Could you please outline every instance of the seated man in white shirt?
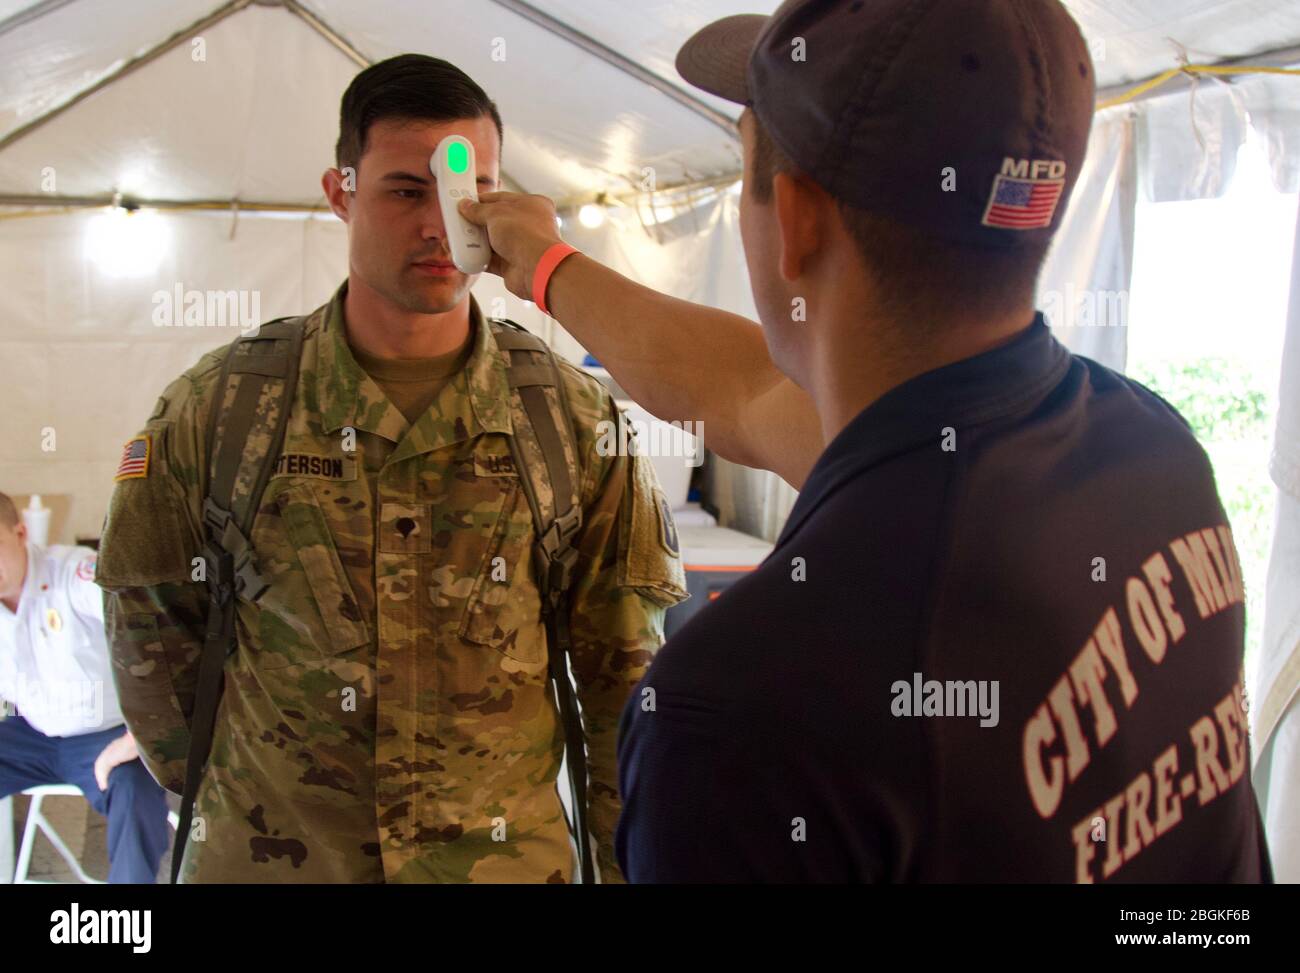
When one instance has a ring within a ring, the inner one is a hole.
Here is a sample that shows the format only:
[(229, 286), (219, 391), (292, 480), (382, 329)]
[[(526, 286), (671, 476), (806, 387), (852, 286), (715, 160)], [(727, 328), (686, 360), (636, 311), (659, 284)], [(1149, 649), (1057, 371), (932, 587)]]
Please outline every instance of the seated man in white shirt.
[(153, 883), (170, 838), (164, 792), (143, 765), (120, 711), (103, 623), (102, 595), (94, 583), (95, 553), (87, 548), (32, 545), (10, 497), (0, 492), (0, 695), (17, 709), (14, 715), (0, 722), (0, 799), (34, 785), (69, 783), (80, 788), (96, 811), (108, 818), (109, 883)]

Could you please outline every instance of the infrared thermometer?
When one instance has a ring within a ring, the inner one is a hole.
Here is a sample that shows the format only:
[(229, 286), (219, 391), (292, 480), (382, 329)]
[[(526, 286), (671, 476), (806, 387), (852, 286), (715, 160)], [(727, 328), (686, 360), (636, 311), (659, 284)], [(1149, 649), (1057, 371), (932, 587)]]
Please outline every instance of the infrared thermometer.
[(472, 143), (460, 135), (449, 135), (440, 142), (430, 160), (430, 170), (436, 181), (438, 197), (452, 259), (457, 269), (466, 274), (478, 274), (487, 269), (491, 253), (484, 229), (462, 218), (456, 206), (462, 198), (477, 201), (475, 153)]

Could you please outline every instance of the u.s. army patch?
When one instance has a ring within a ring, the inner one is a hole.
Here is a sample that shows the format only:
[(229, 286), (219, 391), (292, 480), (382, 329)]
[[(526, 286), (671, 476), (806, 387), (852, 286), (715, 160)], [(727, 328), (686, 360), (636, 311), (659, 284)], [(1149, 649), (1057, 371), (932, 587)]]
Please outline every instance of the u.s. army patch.
[(668, 552), (674, 556), (679, 556), (679, 540), (670, 508), (666, 499), (662, 494), (656, 493), (656, 498), (661, 529), (660, 536), (661, 543)]
[(133, 478), (145, 478), (148, 474), (151, 447), (150, 436), (142, 435), (133, 438), (125, 444), (117, 472), (114, 478), (115, 482)]

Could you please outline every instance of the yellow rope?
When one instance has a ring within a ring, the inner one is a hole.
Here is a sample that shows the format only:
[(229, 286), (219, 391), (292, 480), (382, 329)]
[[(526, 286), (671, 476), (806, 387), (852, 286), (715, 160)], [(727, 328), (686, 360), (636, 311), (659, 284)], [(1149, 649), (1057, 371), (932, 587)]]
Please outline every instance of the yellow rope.
[(49, 216), (66, 215), (72, 212), (75, 207), (58, 207), (60, 208), (23, 210), (15, 212), (0, 212), (0, 220), (17, 219), (41, 216)]
[(1128, 102), (1166, 83), (1177, 76), (1185, 74), (1192, 75), (1202, 74), (1209, 75), (1235, 75), (1255, 73), (1300, 76), (1300, 69), (1250, 65), (1228, 66), (1190, 64), (1173, 68), (1137, 86), (1125, 93), (1098, 104), (1095, 109), (1098, 111)]

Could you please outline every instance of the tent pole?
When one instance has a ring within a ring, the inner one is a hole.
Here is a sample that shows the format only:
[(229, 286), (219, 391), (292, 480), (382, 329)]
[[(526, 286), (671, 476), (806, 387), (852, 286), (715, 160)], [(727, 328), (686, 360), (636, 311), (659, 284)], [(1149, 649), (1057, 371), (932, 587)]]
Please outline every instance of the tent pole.
[[(216, 199), (184, 200), (149, 199), (109, 194), (98, 196), (67, 196), (52, 194), (0, 194), (0, 207), (26, 207), (43, 209), (69, 209), (106, 208), (120, 203), (130, 209), (151, 209), (167, 211), (212, 211), (229, 213), (234, 206), (244, 213), (251, 212), (312, 213), (330, 214), (331, 210), (325, 202), (311, 204), (287, 202)], [(15, 215), (0, 213), (0, 218)]]
[(169, 51), (249, 5), (254, 0), (231, 0), (229, 2), (140, 55), (128, 61), (119, 68), (38, 117), (12, 131), (0, 140), (0, 152), (92, 95), (148, 64)]
[(280, 0), (279, 4), (306, 23), (317, 33), (361, 68), (369, 67), (374, 62), (365, 56), (349, 41), (345, 37), (334, 30), (315, 14), (301, 6), (296, 0)]
[(0, 36), (51, 13), (74, 1), (72, 0), (44, 0), (39, 3), (22, 10), (0, 23)]
[(733, 140), (740, 139), (734, 120), (676, 85), (589, 36), (522, 0), (492, 0), (497, 4), (557, 36), (655, 89), (723, 130)]

